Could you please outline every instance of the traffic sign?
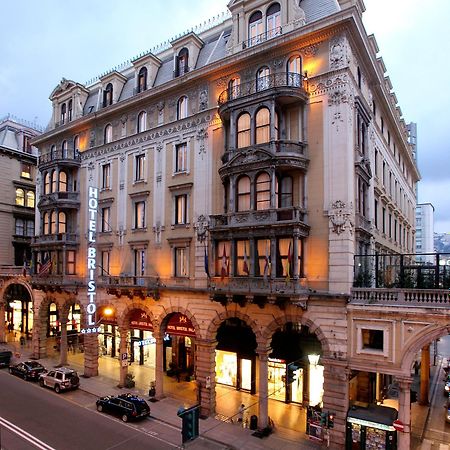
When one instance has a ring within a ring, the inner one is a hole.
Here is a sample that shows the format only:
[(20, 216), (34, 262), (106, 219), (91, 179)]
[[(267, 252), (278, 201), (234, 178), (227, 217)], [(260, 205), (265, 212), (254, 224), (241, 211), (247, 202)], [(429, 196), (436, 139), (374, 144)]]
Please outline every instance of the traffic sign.
[(404, 432), (405, 427), (403, 423), (399, 420), (395, 420), (393, 423), (393, 427), (394, 427), (396, 431)]

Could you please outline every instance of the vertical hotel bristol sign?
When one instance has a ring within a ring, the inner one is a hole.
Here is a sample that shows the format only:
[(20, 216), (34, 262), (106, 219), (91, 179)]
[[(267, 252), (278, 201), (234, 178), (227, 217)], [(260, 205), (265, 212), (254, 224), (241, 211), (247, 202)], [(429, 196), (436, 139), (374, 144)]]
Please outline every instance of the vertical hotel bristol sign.
[(87, 327), (80, 332), (87, 334), (100, 331), (95, 320), (96, 306), (96, 235), (97, 221), (98, 199), (98, 188), (89, 186), (88, 191), (88, 219), (87, 250), (87, 273), (88, 277), (87, 284), (87, 292), (88, 302), (86, 307)]

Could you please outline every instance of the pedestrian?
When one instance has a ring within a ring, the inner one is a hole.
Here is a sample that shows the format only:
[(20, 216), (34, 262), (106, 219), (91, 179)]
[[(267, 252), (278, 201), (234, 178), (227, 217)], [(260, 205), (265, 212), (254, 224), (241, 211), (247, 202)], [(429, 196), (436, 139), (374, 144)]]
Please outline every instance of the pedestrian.
[(243, 404), (241, 404), (238, 410), (237, 417), (238, 424), (243, 422), (244, 413), (245, 409), (245, 405)]

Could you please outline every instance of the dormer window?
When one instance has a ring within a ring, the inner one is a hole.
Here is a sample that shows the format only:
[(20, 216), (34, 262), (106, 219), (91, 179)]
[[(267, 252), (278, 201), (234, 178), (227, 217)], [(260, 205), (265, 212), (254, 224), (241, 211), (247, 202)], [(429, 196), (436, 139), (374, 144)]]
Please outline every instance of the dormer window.
[(72, 121), (72, 116), (73, 104), (72, 100), (69, 100), (68, 105), (68, 120), (69, 122)]
[(267, 37), (269, 39), (273, 37), (277, 36), (281, 34), (281, 9), (279, 3), (273, 3), (267, 11), (266, 25)]
[(108, 83), (108, 84), (103, 92), (103, 107), (108, 107), (106, 106), (112, 105), (113, 101), (113, 87), (112, 83)]
[(146, 67), (142, 67), (139, 71), (138, 78), (138, 84), (137, 89), (138, 93), (145, 91), (147, 88), (147, 74), (148, 72)]
[(259, 43), (261, 40), (263, 32), (263, 26), (262, 15), (261, 11), (256, 11), (250, 16), (249, 23), (249, 33), (248, 46), (250, 47)]
[(177, 118), (178, 120), (186, 118), (188, 115), (188, 99), (186, 96), (182, 96), (178, 101), (177, 106)]
[(61, 115), (60, 120), (62, 126), (65, 122), (66, 120), (66, 105), (64, 102), (61, 106)]
[(189, 64), (188, 66), (189, 60), (189, 52), (187, 48), (182, 48), (176, 58), (176, 60), (175, 77), (181, 76), (188, 72), (189, 70)]

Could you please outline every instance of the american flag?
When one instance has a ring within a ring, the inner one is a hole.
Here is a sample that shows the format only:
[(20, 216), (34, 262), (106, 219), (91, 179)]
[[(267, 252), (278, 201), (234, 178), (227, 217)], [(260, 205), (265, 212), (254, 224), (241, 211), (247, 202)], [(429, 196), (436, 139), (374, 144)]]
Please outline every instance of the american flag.
[(39, 275), (42, 275), (47, 274), (50, 272), (52, 265), (52, 260), (49, 258), (46, 262), (41, 265), (39, 271)]

